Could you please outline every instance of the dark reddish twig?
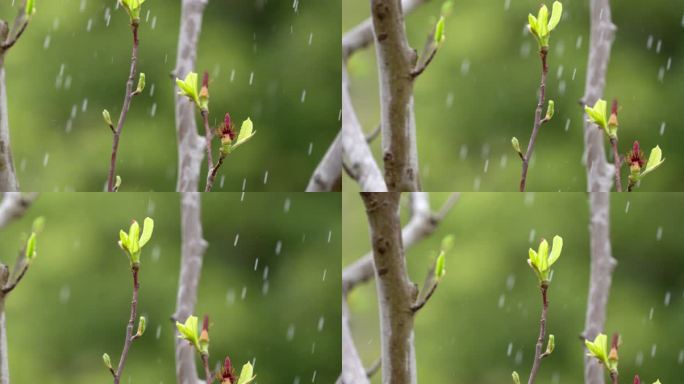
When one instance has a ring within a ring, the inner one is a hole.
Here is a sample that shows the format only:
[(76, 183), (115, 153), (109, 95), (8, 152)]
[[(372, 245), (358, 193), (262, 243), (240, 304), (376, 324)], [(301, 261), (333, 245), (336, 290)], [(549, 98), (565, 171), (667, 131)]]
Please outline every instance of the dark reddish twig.
[(621, 175), (621, 160), (620, 155), (618, 149), (618, 138), (611, 138), (610, 141), (612, 147), (614, 159), (615, 172), (616, 192), (622, 192)]
[(542, 350), (545, 337), (548, 305), (547, 293), (548, 287), (548, 282), (542, 282), (540, 286), (542, 301), (543, 304), (540, 322), (540, 330), (538, 339), (536, 344), (535, 351), (535, 355), (533, 364), (528, 382), (528, 384), (532, 384), (535, 382), (540, 366), (543, 355)]
[(131, 22), (131, 27), (133, 38), (132, 56), (129, 76), (126, 85), (126, 91), (123, 106), (113, 138), (112, 151), (109, 171), (108, 176), (108, 192), (115, 192), (115, 176), (116, 162), (120, 138), (125, 120), (131, 104), (132, 99), (134, 95), (133, 90), (136, 73), (137, 65), (139, 41), (138, 32), (139, 22), (135, 20)]
[(542, 124), (546, 120), (542, 120), (542, 112), (545, 101), (545, 94), (546, 82), (548, 71), (547, 60), (548, 48), (542, 47), (540, 50), (540, 57), (542, 65), (542, 70), (539, 91), (539, 98), (535, 114), (533, 129), (527, 149), (525, 154), (522, 158), (522, 172), (520, 184), (520, 191), (524, 193), (526, 186), (527, 173), (530, 160), (534, 150), (534, 147), (537, 135)]
[(211, 192), (212, 189), (219, 169), (223, 163), (225, 159), (225, 155), (221, 154), (216, 164), (211, 167), (208, 177), (205, 189), (205, 192)]
[(133, 331), (137, 314), (137, 310), (139, 286), (139, 280), (138, 278), (139, 266), (134, 264), (131, 269), (133, 278), (133, 289), (130, 316), (126, 331), (125, 341), (117, 370), (114, 376), (114, 384), (120, 384), (121, 377), (132, 342), (138, 337), (133, 335)]
[[(611, 348), (609, 357), (609, 361), (613, 360), (617, 362), (618, 360), (619, 335), (616, 331), (613, 335), (611, 342)], [(618, 384), (618, 373), (617, 369), (610, 369), (610, 377), (613, 384)]]
[(10, 38), (9, 38), (4, 42), (3, 42), (1, 47), (3, 51), (6, 51), (15, 45), (15, 44), (24, 32), (26, 29), (29, 23), (29, 19), (25, 17), (23, 22), (19, 30)]
[[(211, 384), (213, 381), (211, 371), (209, 367), (209, 357), (208, 348), (206, 348), (205, 352), (201, 352), (201, 360), (202, 360), (206, 378), (206, 383)], [(200, 338), (200, 345), (204, 342), (208, 344), (209, 340), (208, 330), (209, 328), (209, 316), (205, 315), (203, 319), (203, 323)]]

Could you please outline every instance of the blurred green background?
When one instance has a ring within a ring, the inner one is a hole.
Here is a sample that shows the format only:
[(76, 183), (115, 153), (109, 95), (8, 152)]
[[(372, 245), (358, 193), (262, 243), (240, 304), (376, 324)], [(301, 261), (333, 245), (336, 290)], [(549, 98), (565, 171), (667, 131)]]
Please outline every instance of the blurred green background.
[[(287, 191), (304, 190), (312, 172), (339, 130), (340, 90), (340, 1), (265, 1), (212, 0), (206, 9), (198, 53), (197, 71), (209, 70), (211, 77), (211, 121), (217, 126), (227, 111), (238, 124), (250, 115), (258, 132), (253, 142), (232, 154), (223, 167), (215, 189), (232, 191), (251, 190)], [(131, 40), (128, 15), (121, 9), (115, 9), (116, 0), (39, 0), (33, 21), (19, 42), (8, 54), (6, 62), (12, 147), (22, 189), (34, 191), (102, 191), (105, 185), (111, 151), (111, 133), (102, 120), (101, 111), (107, 109), (118, 118), (130, 65)], [(143, 96), (134, 99), (122, 136), (117, 171), (123, 178), (122, 191), (174, 191), (176, 181), (177, 157), (173, 102), (173, 80), (169, 75), (175, 66), (181, 0), (150, 0), (143, 5), (139, 70), (147, 74), (147, 88)], [(14, 0), (0, 3), (0, 18), (9, 19), (15, 17)]]
[[(556, 335), (556, 350), (542, 364), (537, 381), (554, 384), (583, 382), (583, 346), (578, 337), (584, 328), (589, 266), (588, 199), (585, 193), (551, 194), (465, 193), (434, 234), (408, 251), (409, 273), (413, 281), (421, 284), (442, 238), (449, 233), (455, 235), (455, 246), (446, 259), (447, 274), (429, 303), (417, 316), (415, 326), (419, 383), (509, 383), (512, 370), (517, 370), (525, 381), (528, 376), (538, 334), (541, 305), (537, 279), (526, 263), (528, 247), (537, 247), (542, 236), (550, 240), (556, 233), (564, 238), (563, 254), (557, 263), (549, 293), (548, 332)], [(618, 262), (609, 301), (606, 331), (622, 333), (623, 343), (620, 349), (620, 371), (623, 381), (629, 381), (638, 372), (646, 384), (659, 377), (663, 383), (679, 383), (684, 365), (684, 338), (680, 329), (684, 319), (684, 231), (679, 221), (684, 212), (684, 194), (660, 194), (612, 195), (611, 214), (613, 253)], [(353, 334), (363, 360), (368, 366), (379, 357), (379, 339), (375, 284), (366, 284), (353, 291), (349, 297)], [(371, 249), (363, 204), (357, 194), (345, 193), (343, 197), (343, 265), (347, 265)], [(448, 193), (431, 193), (430, 198), (434, 211), (446, 200)], [(372, 382), (381, 383), (378, 376)]]
[[(415, 83), (415, 101), (420, 169), (424, 189), (431, 191), (514, 191), (518, 188), (521, 165), (509, 142), (515, 135), (526, 149), (532, 127), (540, 78), (540, 64), (535, 39), (525, 31), (528, 12), (536, 13), (541, 2), (537, 0), (454, 1), (453, 14), (446, 20), (446, 40), (429, 68)], [(620, 153), (627, 153), (634, 139), (640, 141), (647, 155), (651, 148), (660, 145), (668, 163), (642, 183), (641, 191), (684, 191), (684, 179), (680, 177), (684, 156), (676, 144), (684, 140), (678, 107), (684, 82), (684, 2), (664, 0), (649, 1), (623, 0), (611, 2), (614, 22), (618, 28), (608, 71), (605, 98), (617, 97), (620, 101)], [(556, 116), (540, 132), (528, 178), (529, 191), (586, 191), (586, 176), (582, 162), (583, 144), (582, 110), (577, 102), (584, 94), (589, 37), (589, 2), (585, 0), (564, 0), (564, 18), (551, 36), (547, 96), (556, 101)], [(348, 61), (352, 97), (364, 130), (369, 131), (379, 123), (377, 76), (374, 47), (357, 53)], [(439, 13), (442, 1), (428, 2), (406, 18), (409, 40), (412, 47), (422, 49), (426, 37)], [(343, 31), (347, 31), (371, 14), (367, 0), (348, 0), (343, 2)], [(380, 144), (378, 139), (373, 146), (376, 158), (381, 161)]]
[[(65, 194), (47, 193), (42, 195), (24, 218), (0, 232), (2, 262), (14, 262), (21, 232), (30, 228), (31, 220), (40, 215), (46, 216), (46, 227), (38, 242), (38, 256), (25, 278), (7, 300), (7, 318), (11, 379), (17, 383), (32, 383), (39, 375), (41, 383), (111, 383), (111, 377), (102, 364), (101, 356), (106, 351), (118, 363), (130, 310), (131, 276), (128, 261), (116, 244), (120, 228), (128, 228), (131, 219), (141, 220), (148, 215), (155, 219), (155, 229), (152, 239), (142, 254), (139, 311), (148, 318), (147, 333), (132, 346), (122, 383), (176, 383), (173, 351), (175, 326), (169, 319), (175, 309), (180, 257), (179, 196), (173, 193), (155, 194)], [(263, 193), (223, 193), (202, 196), (204, 235), (209, 244), (204, 262), (196, 312), (211, 314), (211, 359), (215, 363), (229, 354), (237, 367), (255, 358), (257, 379), (261, 383), (331, 383), (340, 371), (340, 298), (341, 204), (339, 194), (318, 195)]]

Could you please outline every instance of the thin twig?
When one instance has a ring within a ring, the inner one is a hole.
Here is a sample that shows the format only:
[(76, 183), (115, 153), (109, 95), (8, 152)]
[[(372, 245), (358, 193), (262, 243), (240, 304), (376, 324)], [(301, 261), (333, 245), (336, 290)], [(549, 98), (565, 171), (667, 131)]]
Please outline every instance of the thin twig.
[(139, 267), (135, 265), (131, 268), (133, 279), (133, 289), (129, 322), (126, 329), (126, 334), (124, 346), (121, 355), (116, 373), (114, 377), (114, 384), (120, 384), (121, 377), (129, 351), (133, 341), (136, 339), (133, 335), (133, 331), (137, 314), (137, 310), (139, 286), (139, 281), (138, 277)]
[(545, 94), (546, 82), (548, 71), (547, 60), (548, 48), (542, 47), (540, 50), (540, 57), (542, 65), (541, 78), (539, 90), (539, 98), (535, 114), (533, 129), (526, 153), (522, 159), (522, 171), (520, 183), (520, 191), (524, 192), (526, 187), (527, 175), (529, 163), (533, 153), (537, 135), (542, 124), (542, 112), (545, 101)]
[(621, 160), (620, 155), (618, 149), (618, 138), (611, 138), (610, 141), (612, 147), (614, 159), (615, 169), (615, 174), (616, 192), (622, 192), (621, 175)]
[(527, 384), (532, 384), (535, 382), (540, 366), (542, 358), (542, 350), (546, 332), (546, 326), (548, 305), (547, 294), (548, 287), (548, 283), (542, 281), (540, 288), (542, 299), (542, 304), (543, 304), (540, 322), (540, 330), (538, 339), (536, 344), (535, 351), (535, 356), (529, 379)]
[(432, 296), (436, 290), (438, 283), (436, 282), (432, 284), (429, 290), (425, 296), (414, 304), (411, 308), (412, 312), (416, 313), (425, 306), (425, 305)]
[(24, 20), (19, 30), (10, 39), (10, 37), (2, 44), (1, 49), (4, 51), (6, 51), (16, 44), (16, 43), (26, 29), (29, 23), (29, 19), (28, 18), (24, 18)]
[(212, 189), (219, 169), (223, 163), (226, 157), (226, 155), (222, 153), (219, 157), (218, 161), (215, 165), (211, 166), (210, 170), (208, 174), (205, 190), (205, 192), (211, 192)]
[(208, 354), (201, 354), (201, 358), (203, 365), (205, 373), (206, 378), (206, 382), (207, 384), (211, 384), (213, 380), (212, 381), (212, 376), (211, 371), (209, 365), (209, 358)]
[(15, 278), (13, 282), (9, 283), (1, 289), (2, 295), (4, 296), (6, 295), (16, 288), (16, 287), (25, 275), (27, 271), (29, 268), (29, 263), (25, 262), (21, 271), (17, 277)]
[(382, 360), (379, 357), (371, 366), (366, 369), (366, 375), (369, 379), (370, 378), (376, 374), (379, 370), (381, 367)]
[(133, 96), (133, 90), (137, 66), (139, 41), (138, 36), (138, 32), (139, 22), (135, 20), (131, 22), (131, 29), (133, 37), (133, 44), (130, 71), (126, 86), (126, 91), (122, 110), (118, 122), (116, 131), (114, 132), (110, 165), (108, 176), (108, 192), (115, 192), (115, 173), (119, 142), (125, 120), (130, 107)]
[(203, 122), (205, 130), (206, 147), (207, 163), (208, 169), (211, 169), (213, 166), (213, 160), (211, 144), (213, 136), (210, 126), (209, 119), (209, 114), (208, 110), (201, 110), (201, 115), (203, 119)]
[(432, 61), (434, 58), (438, 50), (438, 48), (435, 44), (431, 50), (429, 55), (425, 61), (419, 61), (415, 69), (411, 72), (411, 77), (415, 78), (422, 74)]

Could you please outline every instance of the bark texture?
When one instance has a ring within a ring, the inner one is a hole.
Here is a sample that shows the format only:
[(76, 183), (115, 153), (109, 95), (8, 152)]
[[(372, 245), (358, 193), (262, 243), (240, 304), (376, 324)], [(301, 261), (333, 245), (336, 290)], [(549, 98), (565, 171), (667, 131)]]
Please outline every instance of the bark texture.
[[(208, 243), (204, 240), (202, 231), (200, 192), (183, 192), (181, 196), (181, 238), (182, 248), (179, 283), (176, 306), (176, 310), (173, 316), (174, 321), (184, 322), (194, 311), (197, 299), (197, 290), (201, 273), (203, 257)], [(198, 378), (195, 361), (195, 353), (193, 347), (183, 340), (176, 338), (175, 345), (176, 374), (178, 384), (198, 384), (202, 381)]]
[(342, 132), (338, 134), (314, 172), (306, 188), (306, 192), (322, 192), (341, 191), (342, 163)]
[[(176, 94), (179, 88), (175, 85), (175, 116), (178, 147), (178, 173), (176, 189), (179, 192), (191, 192), (198, 191), (202, 160), (205, 155), (203, 151), (206, 142), (205, 138), (198, 134), (195, 116), (195, 106), (186, 97)], [(190, 72), (194, 70), (196, 63), (198, 43), (201, 31), (204, 10), (209, 0), (181, 0), (181, 11), (180, 30), (178, 42), (176, 66), (173, 74), (179, 78), (183, 78)]]
[(412, 306), (417, 296), (417, 288), (410, 280), (407, 274), (401, 232), (399, 213), (400, 193), (390, 192), (388, 193), (362, 193), (369, 224), (375, 270), (380, 319), (381, 341), (382, 381), (388, 384), (416, 384), (417, 380), (415, 357)]
[[(583, 337), (593, 340), (598, 333), (603, 331), (606, 317), (606, 310), (613, 272), (616, 262), (612, 255), (610, 232), (610, 193), (603, 193), (611, 190), (615, 168), (606, 160), (603, 133), (591, 124), (585, 115), (584, 132), (585, 151), (584, 156), (587, 172), (587, 191), (592, 192), (589, 196), (590, 220), (591, 268), (585, 325)], [(611, 20), (610, 0), (590, 0), (591, 35), (590, 40), (586, 82), (583, 103), (592, 106), (603, 94), (606, 81), (606, 74), (616, 27)], [(585, 384), (604, 384), (605, 380), (602, 368), (595, 359), (584, 356), (584, 369)]]

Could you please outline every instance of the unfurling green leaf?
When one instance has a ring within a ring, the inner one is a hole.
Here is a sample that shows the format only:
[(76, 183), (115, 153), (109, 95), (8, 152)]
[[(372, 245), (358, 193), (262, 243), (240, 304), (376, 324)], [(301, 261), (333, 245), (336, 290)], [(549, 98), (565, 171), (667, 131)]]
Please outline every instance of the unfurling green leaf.
[(520, 379), (519, 374), (515, 371), (513, 371), (512, 376), (512, 377), (514, 384), (520, 384)]
[(450, 251), (453, 247), (454, 246), (455, 238), (453, 234), (451, 234), (444, 237), (441, 242), (441, 250), (445, 252), (446, 252)]
[(607, 354), (607, 336), (604, 334), (598, 334), (593, 342), (585, 339), (585, 344), (589, 352), (588, 356), (594, 357), (603, 363), (605, 367), (609, 366)]
[(256, 132), (253, 129), (253, 124), (250, 118), (247, 118), (242, 124), (236, 142), (232, 146), (232, 150), (239, 146), (243, 144), (252, 138)]
[(113, 370), (110, 357), (107, 353), (104, 353), (102, 357), (105, 367), (110, 370)]
[(549, 267), (553, 265), (557, 260), (560, 256), (562, 249), (563, 245), (563, 241), (562, 237), (556, 235), (555, 237), (554, 235), (552, 249), (550, 254), (548, 263)]
[(35, 258), (37, 254), (36, 247), (36, 234), (34, 231), (29, 237), (27, 241), (25, 254), (26, 258), (29, 263)]
[(180, 90), (179, 90), (178, 94), (188, 97), (192, 101), (200, 108), (199, 96), (198, 89), (198, 74), (194, 72), (189, 72), (184, 80), (176, 79), (176, 83)]
[(253, 373), (253, 368), (252, 364), (249, 362), (245, 364), (244, 364), (241, 370), (238, 380), (237, 384), (248, 384), (252, 382), (255, 378), (254, 374)]
[(121, 185), (122, 181), (121, 177), (118, 175), (116, 175), (114, 189), (114, 191), (118, 191)]
[(146, 84), (146, 78), (145, 73), (140, 73), (139, 78), (139, 79), (135, 93), (136, 94), (140, 94), (144, 91)]
[(200, 352), (199, 340), (198, 335), (199, 331), (198, 326), (198, 318), (195, 316), (189, 316), (186, 320), (184, 324), (176, 321), (176, 326), (179, 332), (179, 338), (186, 340), (191, 344)]
[(651, 150), (646, 166), (645, 170), (640, 175), (643, 176), (651, 172), (659, 167), (666, 160), (662, 158), (662, 151), (658, 145)]
[(146, 318), (143, 316), (141, 316), (139, 320), (138, 327), (136, 335), (139, 337), (143, 335), (146, 329)]
[(605, 100), (599, 99), (593, 107), (585, 106), (585, 111), (589, 117), (592, 122), (596, 124), (603, 129), (608, 133), (607, 128), (607, 123), (606, 112), (607, 104)]
[(435, 269), (435, 276), (438, 282), (444, 276), (446, 271), (445, 268), (445, 253), (443, 250), (439, 255), (436, 260)]
[(131, 266), (138, 266), (140, 262), (140, 256), (142, 247), (150, 240), (154, 227), (154, 221), (149, 217), (145, 219), (141, 235), (140, 225), (134, 219), (127, 234), (122, 229), (120, 232), (120, 238), (119, 245), (127, 254), (131, 263)]
[(443, 42), (445, 38), (444, 34), (445, 22), (445, 17), (441, 16), (437, 23), (435, 28), (434, 39), (435, 43), (439, 45)]
[(451, 0), (447, 0), (442, 4), (440, 14), (441, 12), (441, 15), (446, 17), (451, 15), (453, 11), (453, 1)]
[(548, 30), (551, 31), (556, 28), (560, 21), (562, 16), (563, 9), (562, 4), (558, 0), (553, 3), (551, 15), (548, 25)]
[(150, 239), (152, 235), (154, 227), (154, 220), (148, 217), (146, 217), (144, 221), (143, 226), (142, 234), (140, 238), (139, 243), (140, 248), (144, 247), (146, 244)]
[(547, 355), (552, 353), (555, 348), (555, 336), (552, 334), (550, 334), (548, 340), (546, 351), (545, 353), (547, 354)]
[(538, 13), (537, 20), (537, 25), (539, 34), (541, 38), (548, 36), (549, 31), (548, 28), (548, 22), (549, 14), (548, 9), (546, 5), (542, 5)]
[(147, 0), (119, 0), (120, 5), (126, 10), (130, 17), (132, 22), (139, 22), (140, 18), (141, 5)]
[(29, 17), (33, 15), (36, 11), (35, 2), (35, 0), (27, 0), (26, 3), (26, 9), (25, 7), (26, 16)]
[(102, 113), (103, 118), (106, 124), (111, 127), (113, 125), (109, 111), (106, 108)]
[(551, 120), (554, 114), (555, 110), (555, 104), (553, 100), (549, 100), (546, 114), (545, 119), (546, 120), (548, 121)]
[(549, 244), (545, 239), (541, 241), (537, 252), (530, 248), (529, 253), (528, 263), (538, 277), (541, 283), (548, 283), (550, 280), (550, 275), (551, 267), (559, 258), (562, 250), (563, 240), (560, 236), (554, 236), (553, 241), (553, 247), (549, 254)]
[(511, 141), (512, 146), (515, 152), (519, 153), (517, 154), (522, 154), (519, 142), (517, 138), (515, 137), (513, 137)]

